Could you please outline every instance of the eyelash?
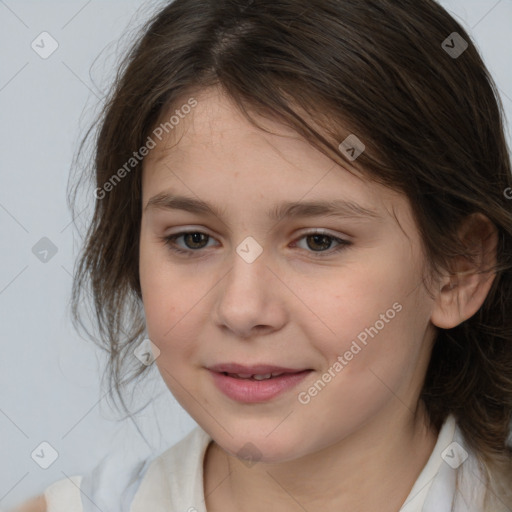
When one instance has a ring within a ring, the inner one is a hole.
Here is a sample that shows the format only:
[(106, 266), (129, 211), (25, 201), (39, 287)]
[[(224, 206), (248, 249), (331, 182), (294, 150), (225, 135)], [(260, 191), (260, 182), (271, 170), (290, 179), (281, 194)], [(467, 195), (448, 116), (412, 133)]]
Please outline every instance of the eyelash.
[[(190, 234), (201, 234), (207, 236), (208, 240), (214, 237), (200, 231), (184, 231), (165, 237), (161, 237), (161, 239), (166, 246), (173, 252), (184, 255), (191, 258), (193, 254), (201, 251), (201, 249), (191, 249), (187, 250), (176, 247), (175, 240), (183, 236)], [(306, 251), (312, 253), (314, 257), (323, 258), (325, 253), (330, 256), (343, 250), (352, 244), (352, 242), (330, 235), (321, 231), (316, 231), (312, 232), (306, 233), (296, 240), (300, 240), (309, 236), (323, 236), (333, 240), (339, 243), (333, 250), (329, 249), (325, 251)]]

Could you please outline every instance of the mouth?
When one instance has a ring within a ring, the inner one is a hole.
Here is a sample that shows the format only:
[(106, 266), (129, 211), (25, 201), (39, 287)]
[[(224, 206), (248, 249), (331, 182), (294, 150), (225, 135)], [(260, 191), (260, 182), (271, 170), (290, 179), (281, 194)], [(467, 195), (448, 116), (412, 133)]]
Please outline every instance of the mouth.
[(259, 374), (238, 374), (225, 372), (221, 372), (223, 375), (228, 376), (233, 378), (249, 380), (258, 380), (256, 381), (266, 380), (277, 377), (281, 375), (288, 375), (291, 373), (279, 372), (275, 373)]
[(221, 363), (209, 367), (208, 369), (215, 372), (241, 376), (243, 378), (247, 377), (248, 378), (254, 375), (272, 375), (276, 376), (280, 374), (298, 373), (299, 372), (304, 371), (308, 368), (291, 368), (268, 364), (244, 365), (236, 363)]
[(293, 388), (314, 370), (310, 369), (300, 369), (286, 368), (269, 365), (244, 366), (233, 364), (225, 364), (208, 368), (218, 389), (231, 399), (239, 402), (250, 403), (265, 402)]

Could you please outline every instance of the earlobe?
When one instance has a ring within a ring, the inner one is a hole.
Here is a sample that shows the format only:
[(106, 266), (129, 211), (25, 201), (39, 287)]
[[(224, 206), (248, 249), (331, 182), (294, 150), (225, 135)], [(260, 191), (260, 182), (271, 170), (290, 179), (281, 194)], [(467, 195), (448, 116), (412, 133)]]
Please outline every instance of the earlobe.
[(467, 218), (459, 232), (459, 236), (471, 255), (471, 259), (461, 255), (452, 260), (452, 273), (444, 277), (439, 283), (439, 288), (431, 317), (432, 323), (438, 327), (448, 329), (455, 327), (471, 317), (479, 310), (488, 294), (494, 280), (495, 274), (493, 268), (496, 263), (497, 257), (498, 232), (496, 226), (485, 216), (479, 213), (474, 213)]

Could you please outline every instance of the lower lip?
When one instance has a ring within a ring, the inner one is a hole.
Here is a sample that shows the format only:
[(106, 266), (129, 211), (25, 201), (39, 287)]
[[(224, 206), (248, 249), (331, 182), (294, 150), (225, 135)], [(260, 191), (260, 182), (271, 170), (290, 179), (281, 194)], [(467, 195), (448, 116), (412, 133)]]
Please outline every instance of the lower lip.
[(250, 379), (241, 379), (220, 373), (216, 372), (211, 372), (215, 384), (219, 390), (232, 399), (241, 402), (250, 403), (263, 402), (271, 399), (282, 393), (291, 389), (298, 385), (312, 370), (307, 370), (297, 373), (290, 373), (264, 380), (259, 381)]

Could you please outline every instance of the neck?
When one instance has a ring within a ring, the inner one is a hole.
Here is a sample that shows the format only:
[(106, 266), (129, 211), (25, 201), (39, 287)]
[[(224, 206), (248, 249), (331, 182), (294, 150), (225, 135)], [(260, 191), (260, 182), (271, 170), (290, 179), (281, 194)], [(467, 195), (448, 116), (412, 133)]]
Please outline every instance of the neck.
[(207, 451), (204, 468), (206, 505), (209, 512), (218, 510), (251, 512), (264, 509), (276, 511), (302, 510), (349, 510), (356, 512), (372, 510), (395, 512), (399, 510), (430, 456), (437, 439), (437, 432), (430, 431), (426, 425), (426, 415), (423, 408), (415, 415), (401, 405), (401, 414), (376, 417), (349, 436), (323, 450), (297, 459), (276, 464), (258, 463), (250, 467), (223, 451), (215, 442), (211, 443)]

